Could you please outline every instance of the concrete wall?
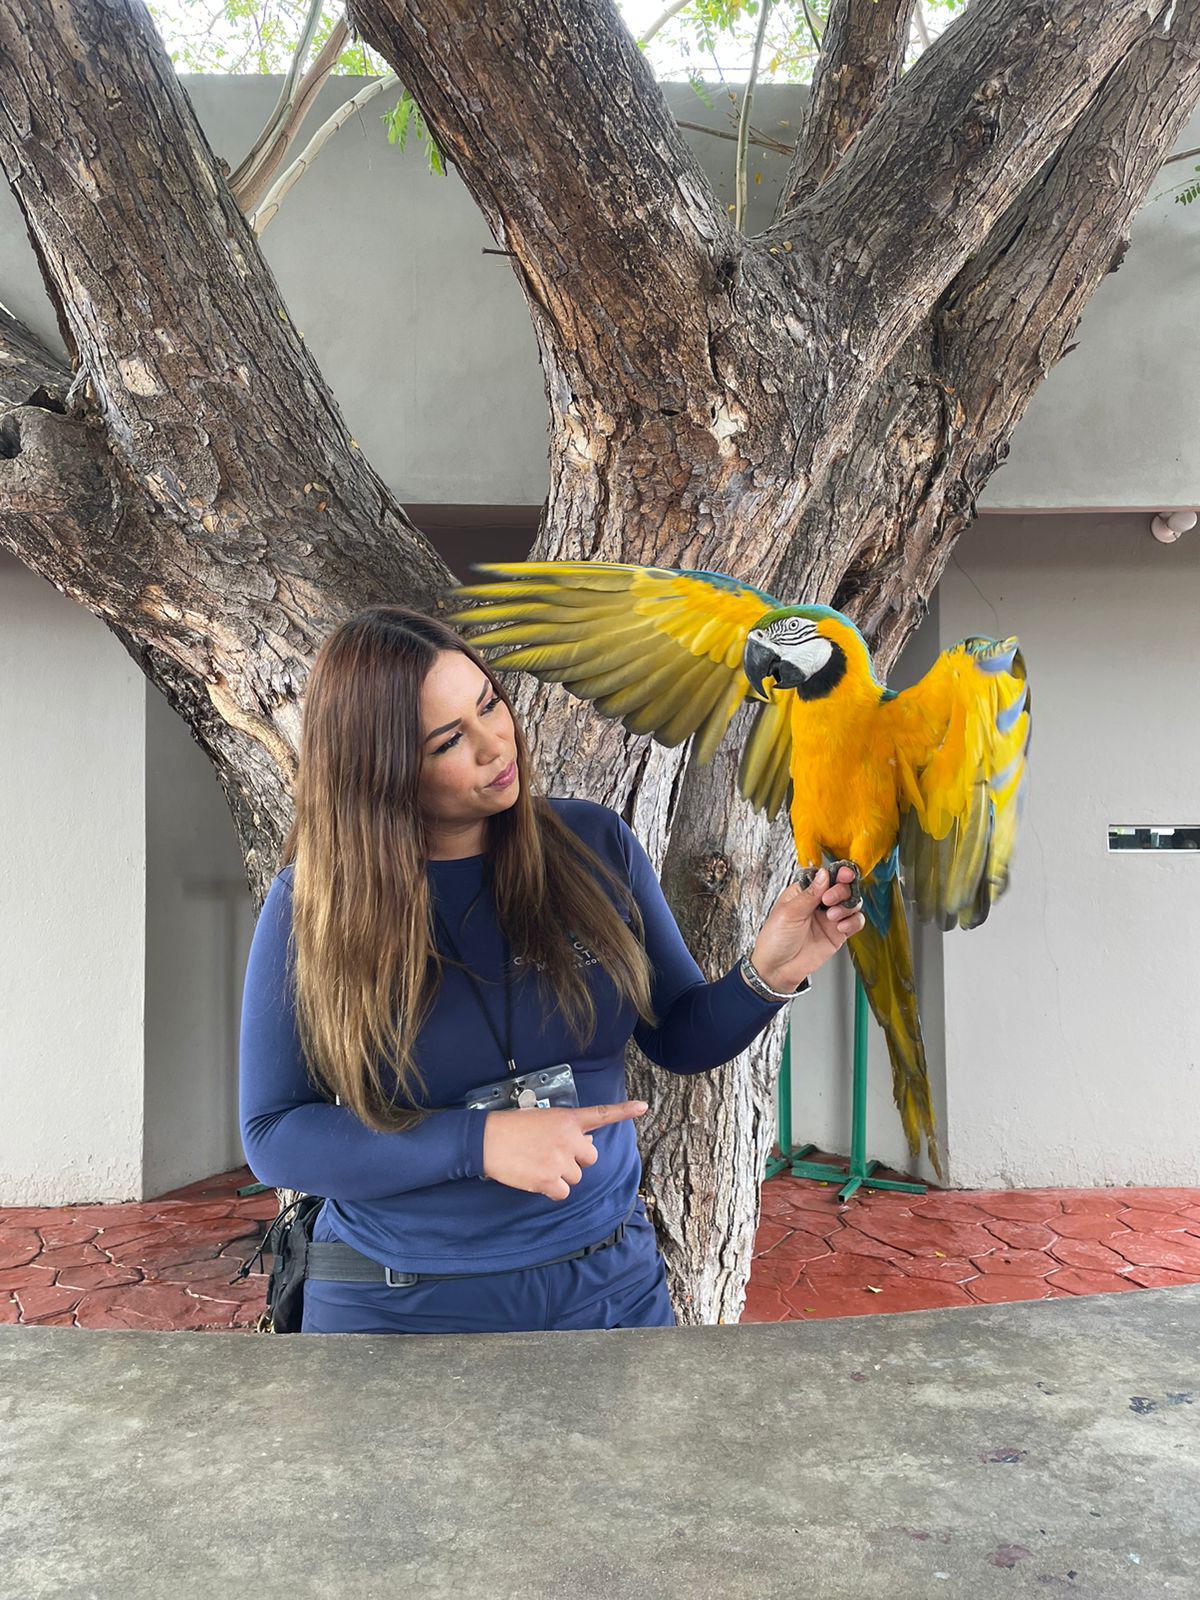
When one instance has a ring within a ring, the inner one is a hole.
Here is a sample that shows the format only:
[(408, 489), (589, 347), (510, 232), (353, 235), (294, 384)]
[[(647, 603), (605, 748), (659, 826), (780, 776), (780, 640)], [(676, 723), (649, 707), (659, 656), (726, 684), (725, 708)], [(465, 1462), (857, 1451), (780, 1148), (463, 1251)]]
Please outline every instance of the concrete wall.
[(254, 919), (230, 811), (209, 761), (158, 690), (148, 685), (145, 696), (145, 752), (146, 968), (143, 1192), (150, 1197), (243, 1163), (237, 1115), (238, 1033), (242, 984)]
[(1200, 852), (1107, 851), (1109, 823), (1200, 823), (1200, 742), (1197, 738), (1197, 688), (1200, 683), (1200, 536), (1163, 547), (1150, 537), (1140, 516), (986, 518), (966, 535), (940, 587), (941, 640), (949, 644), (975, 629), (1020, 633), (1030, 674), (1034, 723), (1029, 794), (1010, 890), (983, 928), (945, 938), (946, 1042), (954, 1178), (961, 1186), (1134, 1183), (1171, 1185), (1200, 1183), (1200, 1023), (1196, 1005), (1200, 959)]
[[(430, 178), (419, 145), (402, 154), (388, 146), (373, 107), (338, 135), (263, 235), (264, 253), (359, 442), (404, 502), (540, 505), (546, 488), (546, 422), (542, 376), (524, 299), (505, 257), (480, 253), (497, 244), (458, 177)], [(1051, 371), (1014, 436), (1011, 455), (980, 496), (980, 508), (1173, 508), (1200, 500), (1200, 477), (1190, 445), (1200, 432), (1200, 388), (1171, 379), (1200, 362), (1200, 318), (1196, 314), (1200, 211), (1158, 197), (1187, 169), (1166, 167), (1136, 219), (1130, 250), (1119, 272), (1106, 276), (1081, 319), (1075, 351)], [(186, 76), (184, 81), (215, 151), (236, 164), (275, 102), (277, 79)], [(783, 140), (794, 139), (808, 89), (766, 84), (755, 92), (755, 125)], [(747, 233), (767, 226), (788, 162), (761, 148), (753, 157), (762, 182), (749, 185)], [(733, 202), (733, 143), (704, 133), (684, 131), (722, 204)], [(709, 109), (686, 84), (664, 88), (676, 118), (728, 131), (728, 100), (714, 85)], [(361, 81), (326, 82), (315, 115), (331, 112)], [(1179, 151), (1200, 145), (1200, 112), (1176, 141)]]
[(0, 551), (0, 840), (0, 1205), (44, 1205), (141, 1195), (143, 1123), (142, 1085), (145, 952), (144, 677), (101, 623)]

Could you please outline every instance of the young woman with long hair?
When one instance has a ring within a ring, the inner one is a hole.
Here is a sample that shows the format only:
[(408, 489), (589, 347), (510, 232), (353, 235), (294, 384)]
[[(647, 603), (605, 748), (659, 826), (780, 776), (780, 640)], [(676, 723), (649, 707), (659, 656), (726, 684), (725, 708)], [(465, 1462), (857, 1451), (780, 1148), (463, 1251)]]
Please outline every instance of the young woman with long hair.
[(303, 1332), (451, 1332), (673, 1325), (658, 1241), (638, 1195), (640, 1164), (633, 1121), (648, 1108), (625, 1097), (624, 1050), (631, 1033), (650, 1060), (677, 1074), (713, 1070), (742, 1052), (815, 969), (863, 925), (845, 882), (788, 887), (775, 903), (748, 958), (709, 984), (686, 947), (643, 848), (619, 814), (590, 800), (540, 795), (522, 731), (488, 663), (445, 623), (397, 605), (377, 605), (346, 619), (322, 644), (306, 687), (294, 817), (252, 939), (242, 1006), (239, 1120), (248, 1163), (261, 1182), (321, 1196), (303, 1295)]

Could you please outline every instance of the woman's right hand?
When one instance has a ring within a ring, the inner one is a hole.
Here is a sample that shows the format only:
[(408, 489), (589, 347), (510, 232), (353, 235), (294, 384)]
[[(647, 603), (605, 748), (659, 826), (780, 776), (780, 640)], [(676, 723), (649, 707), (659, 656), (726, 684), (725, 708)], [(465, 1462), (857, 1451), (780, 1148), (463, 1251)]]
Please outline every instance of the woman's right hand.
[(568, 1198), (571, 1186), (581, 1181), (582, 1167), (594, 1164), (598, 1153), (588, 1130), (645, 1114), (647, 1102), (626, 1101), (618, 1104), (581, 1107), (523, 1108), (489, 1112), (485, 1121), (483, 1152), (484, 1176), (512, 1187), (560, 1200)]

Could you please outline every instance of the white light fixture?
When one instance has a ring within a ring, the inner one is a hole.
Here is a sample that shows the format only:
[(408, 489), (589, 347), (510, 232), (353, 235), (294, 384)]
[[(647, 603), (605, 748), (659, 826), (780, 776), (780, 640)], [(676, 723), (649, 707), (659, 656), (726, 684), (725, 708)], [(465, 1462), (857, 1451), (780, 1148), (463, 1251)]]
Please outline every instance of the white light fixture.
[(1183, 510), (1164, 515), (1160, 514), (1153, 516), (1151, 530), (1155, 538), (1160, 542), (1169, 544), (1178, 540), (1181, 534), (1194, 528), (1198, 519), (1196, 511)]

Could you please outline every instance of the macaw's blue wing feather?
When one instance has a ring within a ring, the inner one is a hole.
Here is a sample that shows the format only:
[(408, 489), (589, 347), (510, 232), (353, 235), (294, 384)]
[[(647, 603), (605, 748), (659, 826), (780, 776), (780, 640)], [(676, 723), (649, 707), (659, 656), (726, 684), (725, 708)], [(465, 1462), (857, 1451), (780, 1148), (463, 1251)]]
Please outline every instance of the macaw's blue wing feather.
[(863, 906), (864, 915), (879, 934), (887, 938), (892, 912), (892, 883), (899, 869), (899, 850), (896, 846), (888, 856), (879, 862), (862, 886)]
[(784, 603), (762, 590), (745, 581), (734, 578), (727, 574), (701, 569), (669, 569), (683, 576), (698, 577), (707, 580), (715, 587), (740, 596), (746, 592), (756, 595), (764, 602), (763, 613), (781, 608)]

